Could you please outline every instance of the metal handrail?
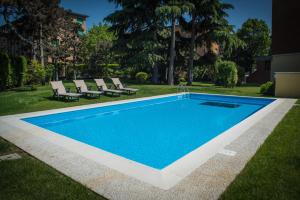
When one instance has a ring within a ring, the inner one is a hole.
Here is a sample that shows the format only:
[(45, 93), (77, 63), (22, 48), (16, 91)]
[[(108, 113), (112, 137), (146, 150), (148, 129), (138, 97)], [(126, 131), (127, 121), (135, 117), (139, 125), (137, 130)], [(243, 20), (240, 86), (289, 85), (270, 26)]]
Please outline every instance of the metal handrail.
[(183, 92), (188, 93), (189, 93), (189, 89), (185, 86), (187, 85), (178, 84), (180, 85), (177, 85), (177, 93)]

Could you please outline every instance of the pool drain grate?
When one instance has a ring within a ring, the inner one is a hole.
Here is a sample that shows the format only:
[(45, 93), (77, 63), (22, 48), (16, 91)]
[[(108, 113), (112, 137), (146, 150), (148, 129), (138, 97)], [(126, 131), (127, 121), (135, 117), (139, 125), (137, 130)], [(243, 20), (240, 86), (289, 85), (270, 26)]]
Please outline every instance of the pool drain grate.
[(237, 152), (231, 150), (223, 149), (218, 153), (228, 156), (235, 156)]

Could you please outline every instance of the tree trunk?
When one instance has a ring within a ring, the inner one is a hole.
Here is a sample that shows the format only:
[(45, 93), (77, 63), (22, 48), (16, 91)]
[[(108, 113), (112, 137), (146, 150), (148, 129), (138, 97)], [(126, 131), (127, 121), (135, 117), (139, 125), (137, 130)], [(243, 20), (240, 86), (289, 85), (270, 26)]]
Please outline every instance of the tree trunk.
[(164, 73), (164, 82), (166, 82), (167, 84), (168, 78), (168, 70), (169, 72), (168, 68), (169, 67), (165, 68)]
[(32, 52), (32, 58), (33, 60), (37, 60), (37, 42), (35, 41), (33, 41)]
[(193, 65), (194, 57), (195, 41), (196, 36), (195, 33), (195, 16), (193, 13), (192, 19), (192, 23), (191, 40), (189, 52), (188, 69), (188, 79), (187, 83), (188, 85), (192, 85), (193, 79)]
[(174, 67), (175, 51), (175, 27), (176, 19), (174, 15), (172, 18), (171, 39), (170, 52), (170, 58), (168, 72), (168, 85), (174, 85)]
[(44, 54), (43, 39), (42, 40), (43, 35), (42, 24), (40, 26), (39, 36), (40, 42), (39, 41), (40, 51), (40, 62), (42, 67), (46, 66), (45, 65), (44, 60)]
[(152, 67), (152, 83), (153, 83), (157, 84), (158, 82), (158, 68), (156, 64), (155, 63)]
[(73, 79), (76, 80), (77, 78), (77, 72), (74, 68), (73, 75)]
[(76, 48), (77, 47), (73, 46), (73, 77), (75, 81), (77, 78), (77, 73), (76, 66), (77, 56), (76, 52), (77, 54), (76, 49)]
[(55, 81), (58, 81), (59, 79), (59, 71), (57, 63), (55, 65)]

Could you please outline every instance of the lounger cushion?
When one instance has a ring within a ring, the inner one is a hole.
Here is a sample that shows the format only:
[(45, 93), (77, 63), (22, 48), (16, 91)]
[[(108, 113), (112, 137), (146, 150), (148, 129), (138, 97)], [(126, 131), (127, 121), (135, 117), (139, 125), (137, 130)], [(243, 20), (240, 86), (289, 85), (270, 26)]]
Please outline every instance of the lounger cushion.
[(102, 87), (102, 90), (108, 90), (108, 88), (106, 84), (103, 79), (94, 79), (94, 80), (96, 83), (97, 87)]
[(128, 88), (123, 88), (123, 90), (136, 92), (137, 91), (140, 89)]
[(103, 92), (99, 91), (87, 91), (82, 93), (91, 94), (103, 94)]
[(64, 94), (67, 93), (63, 84), (62, 81), (51, 81), (50, 83), (52, 87), (52, 89), (57, 90), (58, 95)]
[(74, 93), (65, 93), (61, 94), (58, 94), (61, 96), (65, 96), (78, 97), (82, 96), (82, 94)]
[(84, 80), (73, 80), (73, 82), (74, 82), (76, 87), (81, 89), (79, 90), (83, 93), (88, 92), (89, 91), (86, 84), (85, 84)]

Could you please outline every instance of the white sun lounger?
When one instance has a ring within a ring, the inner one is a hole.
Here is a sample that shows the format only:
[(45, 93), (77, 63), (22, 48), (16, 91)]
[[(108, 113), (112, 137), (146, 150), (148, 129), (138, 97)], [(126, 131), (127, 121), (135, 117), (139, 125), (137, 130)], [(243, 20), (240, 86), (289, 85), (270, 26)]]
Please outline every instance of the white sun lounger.
[(66, 100), (79, 100), (79, 97), (82, 95), (77, 93), (72, 93), (66, 90), (62, 82), (63, 81), (52, 81), (50, 82), (53, 92), (53, 97), (56, 98), (62, 98)]
[(120, 96), (122, 92), (123, 91), (118, 90), (108, 89), (107, 85), (106, 84), (103, 79), (94, 79), (94, 80), (96, 83), (97, 87), (99, 91), (103, 91), (105, 94), (110, 93), (112, 95), (116, 95)]
[(102, 94), (104, 93), (100, 91), (96, 91), (90, 90), (89, 89), (84, 81), (85, 80), (73, 80), (74, 83), (76, 87), (78, 93), (79, 93), (88, 97), (100, 97), (101, 93)]
[(129, 94), (134, 93), (135, 93), (140, 89), (130, 88), (124, 87), (122, 83), (120, 82), (119, 78), (111, 78), (112, 81), (115, 87), (119, 90), (121, 90)]

